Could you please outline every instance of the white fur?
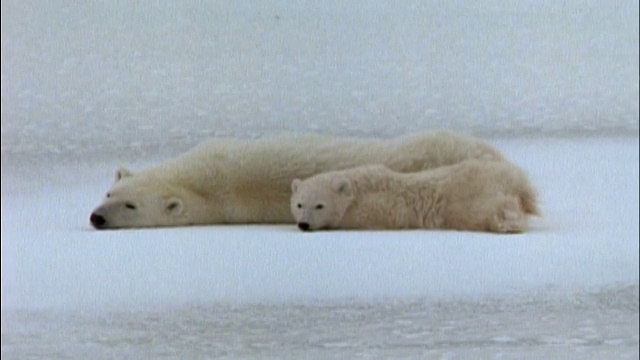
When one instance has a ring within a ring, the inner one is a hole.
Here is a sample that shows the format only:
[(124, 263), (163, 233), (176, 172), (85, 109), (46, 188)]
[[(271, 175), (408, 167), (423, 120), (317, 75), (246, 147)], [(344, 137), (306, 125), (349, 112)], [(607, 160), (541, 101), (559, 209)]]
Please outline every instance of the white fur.
[(505, 161), (492, 161), (471, 159), (452, 165), (415, 173), (398, 173), (382, 165), (370, 165), (319, 174), (303, 181), (296, 179), (292, 181), (291, 211), (300, 228), (304, 230), (335, 229), (389, 229), (432, 228), (500, 232), (521, 232), (527, 230), (527, 215), (538, 214), (535, 191), (525, 175), (517, 166)]
[[(290, 185), (293, 178), (305, 178), (318, 173), (374, 163), (382, 163), (397, 171), (410, 172), (456, 163), (469, 158), (477, 158), (502, 160), (503, 156), (494, 148), (482, 141), (448, 132), (437, 132), (396, 138), (389, 140), (348, 138), (314, 135), (261, 140), (218, 139), (205, 143), (182, 155), (150, 169), (134, 172), (123, 169), (119, 170), (117, 179), (104, 202), (93, 211), (92, 219), (100, 217), (104, 220), (97, 228), (176, 226), (195, 224), (243, 223), (289, 223), (293, 221), (289, 209)], [(127, 204), (135, 206), (135, 209), (126, 208)]]

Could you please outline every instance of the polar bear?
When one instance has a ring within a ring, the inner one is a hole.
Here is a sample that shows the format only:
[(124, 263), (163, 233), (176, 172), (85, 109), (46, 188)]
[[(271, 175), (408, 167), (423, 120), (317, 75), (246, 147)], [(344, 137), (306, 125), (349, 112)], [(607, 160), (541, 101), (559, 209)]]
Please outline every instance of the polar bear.
[(291, 211), (300, 230), (345, 229), (388, 229), (433, 228), (492, 232), (503, 233), (522, 232), (527, 229), (527, 216), (539, 213), (535, 191), (525, 175), (517, 166), (505, 161), (491, 161), (472, 159), (456, 164), (415, 173), (398, 173), (382, 165), (370, 165), (319, 174), (303, 181), (298, 179), (292, 181)]
[(484, 141), (446, 131), (386, 139), (346, 138), (318, 135), (298, 135), (260, 140), (216, 139), (206, 142), (179, 156), (156, 166), (135, 173), (123, 168), (116, 172), (116, 180), (101, 204), (90, 214), (90, 222), (96, 229), (249, 223), (293, 223), (289, 208), (291, 181), (295, 178), (305, 178), (321, 172), (344, 169), (366, 164), (381, 163), (399, 172), (412, 172), (455, 163), (471, 158), (503, 160), (503, 155)]

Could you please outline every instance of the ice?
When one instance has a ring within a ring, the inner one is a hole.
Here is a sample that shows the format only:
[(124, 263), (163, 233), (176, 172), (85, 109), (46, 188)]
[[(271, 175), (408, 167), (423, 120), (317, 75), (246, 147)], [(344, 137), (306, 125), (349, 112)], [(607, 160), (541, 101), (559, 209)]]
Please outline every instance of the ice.
[(430, 129), (447, 128), (487, 136), (525, 134), (552, 135), (637, 133), (639, 105), (638, 3), (634, 1), (607, 2), (531, 0), (508, 3), (497, 1), (406, 1), (400, 6), (394, 1), (359, 2), (307, 1), (304, 5), (282, 1), (241, 5), (224, 1), (166, 4), (149, 1), (119, 1), (81, 3), (2, 1), (2, 152), (40, 151), (45, 148), (76, 152), (95, 147), (119, 148), (135, 142), (145, 146), (177, 143), (189, 148), (209, 136), (253, 136), (282, 131), (319, 131), (337, 134), (389, 136)]
[[(638, 358), (639, 146), (639, 6), (637, 1), (599, 2), (583, 1), (371, 1), (171, 2), (114, 0), (109, 2), (3, 1), (1, 14), (2, 288), (2, 355), (20, 358), (104, 358), (201, 356), (320, 358), (382, 357), (519, 358)], [(442, 231), (300, 233), (292, 226), (215, 226), (98, 232), (89, 227), (88, 216), (110, 185), (117, 166), (146, 167), (182, 152), (209, 137), (233, 136), (251, 138), (298, 132), (385, 137), (444, 128), (486, 138), (527, 171), (540, 192), (543, 217), (534, 220), (530, 233), (510, 236)]]
[[(141, 310), (124, 308), (104, 312), (34, 311), (3, 312), (3, 356), (42, 358), (81, 358), (107, 359), (116, 357), (135, 358), (197, 358), (201, 357), (254, 358), (400, 358), (417, 359), (430, 358), (585, 359), (638, 358), (638, 289), (637, 285), (606, 288), (595, 293), (571, 292), (528, 294), (502, 299), (447, 301), (433, 301), (429, 299), (396, 299), (381, 301), (348, 301), (245, 304), (186, 304)], [(586, 318), (595, 330), (583, 331), (580, 324)], [(601, 300), (616, 298), (619, 304), (613, 306)]]
[(117, 164), (106, 162), (98, 165), (83, 163), (67, 164), (62, 168), (54, 164), (40, 163), (28, 169), (8, 158), (2, 162), (2, 307), (100, 307), (117, 304), (131, 305), (201, 301), (234, 301), (245, 302), (427, 296), (437, 298), (472, 295), (507, 294), (556, 287), (567, 289), (600, 287), (611, 283), (638, 283), (638, 146), (638, 139), (594, 138), (590, 139), (522, 139), (493, 141), (500, 149), (529, 173), (541, 196), (542, 218), (534, 218), (531, 231), (521, 235), (499, 235), (451, 231), (347, 232), (301, 233), (293, 226), (219, 226), (113, 231), (96, 231), (90, 228), (88, 216), (110, 185)]

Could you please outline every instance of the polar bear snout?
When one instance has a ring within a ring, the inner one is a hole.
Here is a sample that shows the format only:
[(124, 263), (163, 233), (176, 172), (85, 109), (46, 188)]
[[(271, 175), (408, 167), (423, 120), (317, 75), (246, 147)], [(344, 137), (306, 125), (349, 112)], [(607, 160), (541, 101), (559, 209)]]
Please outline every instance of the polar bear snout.
[(310, 231), (310, 227), (309, 223), (305, 222), (299, 222), (298, 225), (299, 229), (303, 231)]
[(101, 215), (94, 212), (90, 216), (90, 221), (93, 226), (97, 229), (100, 229), (104, 227), (107, 221), (106, 221), (105, 217)]

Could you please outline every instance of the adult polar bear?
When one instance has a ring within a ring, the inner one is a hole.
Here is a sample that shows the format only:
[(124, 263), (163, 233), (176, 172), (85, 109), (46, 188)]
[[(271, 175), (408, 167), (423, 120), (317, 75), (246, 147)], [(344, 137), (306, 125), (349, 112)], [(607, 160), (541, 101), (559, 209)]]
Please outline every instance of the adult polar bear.
[(115, 182), (102, 203), (90, 214), (90, 222), (96, 229), (178, 226), (205, 224), (261, 223), (294, 223), (290, 210), (291, 183), (294, 178), (307, 178), (318, 173), (369, 164), (383, 164), (398, 172), (413, 172), (457, 163), (469, 158), (503, 160), (502, 154), (490, 145), (480, 140), (444, 131), (406, 136), (388, 140), (306, 135), (259, 140), (215, 139), (200, 145), (188, 152), (155, 167), (133, 173), (125, 169), (117, 170)]

